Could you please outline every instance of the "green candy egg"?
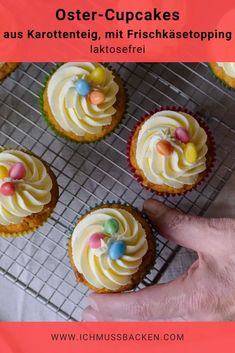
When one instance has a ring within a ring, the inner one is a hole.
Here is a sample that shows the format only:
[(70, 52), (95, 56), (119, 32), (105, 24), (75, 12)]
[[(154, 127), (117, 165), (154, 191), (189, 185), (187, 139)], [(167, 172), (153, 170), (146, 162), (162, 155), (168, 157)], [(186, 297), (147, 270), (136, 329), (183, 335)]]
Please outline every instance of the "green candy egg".
[(104, 227), (104, 232), (107, 234), (112, 235), (116, 233), (117, 233), (117, 232), (119, 228), (119, 224), (117, 220), (112, 218), (111, 218), (106, 221), (105, 220)]
[(89, 76), (90, 81), (95, 85), (101, 85), (105, 83), (106, 75), (105, 69), (101, 67), (96, 67), (91, 73)]

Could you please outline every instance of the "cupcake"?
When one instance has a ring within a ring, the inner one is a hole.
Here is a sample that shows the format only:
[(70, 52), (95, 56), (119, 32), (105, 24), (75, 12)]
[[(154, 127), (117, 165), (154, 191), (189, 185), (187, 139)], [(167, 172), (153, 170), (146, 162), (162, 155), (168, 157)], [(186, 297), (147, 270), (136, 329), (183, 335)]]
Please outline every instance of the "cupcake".
[(153, 237), (151, 228), (146, 219), (137, 211), (130, 206), (118, 204), (106, 204), (96, 207), (81, 217), (77, 223), (69, 240), (68, 250), (70, 261), (75, 273), (77, 281), (83, 283), (98, 293), (119, 292), (130, 290), (137, 286), (143, 279), (153, 266), (155, 259), (155, 242)]
[(235, 89), (235, 62), (217, 62), (213, 63), (209, 63), (209, 65), (214, 75), (221, 81), (230, 88)]
[(134, 130), (129, 141), (128, 154), (131, 170), (144, 187), (160, 194), (179, 194), (184, 193), (192, 189), (204, 179), (208, 174), (213, 164), (214, 156), (214, 146), (211, 135), (205, 125), (192, 116), (191, 112), (187, 112), (182, 108), (169, 108), (166, 110), (163, 109), (143, 118)]
[(113, 130), (119, 123), (123, 116), (125, 109), (125, 91), (121, 79), (109, 69), (98, 63), (88, 63), (78, 62), (76, 63), (66, 63), (60, 66), (48, 79), (42, 95), (42, 108), (43, 114), (51, 127), (59, 134), (67, 138), (77, 142), (92, 142), (97, 141), (103, 138)]
[(3, 79), (13, 71), (15, 70), (18, 65), (18, 63), (8, 63), (0, 62), (0, 80), (2, 80)]
[(56, 178), (50, 168), (36, 156), (28, 152), (12, 149), (1, 149), (0, 154), (0, 235), (4, 236), (11, 235), (13, 236), (25, 234), (33, 231), (44, 223), (53, 211), (58, 199), (58, 188)]

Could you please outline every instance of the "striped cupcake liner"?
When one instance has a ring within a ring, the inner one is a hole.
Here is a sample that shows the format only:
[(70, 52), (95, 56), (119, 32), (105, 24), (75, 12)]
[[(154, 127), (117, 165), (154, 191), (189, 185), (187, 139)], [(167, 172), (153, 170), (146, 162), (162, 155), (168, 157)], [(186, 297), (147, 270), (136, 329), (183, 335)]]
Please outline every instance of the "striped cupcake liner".
[(22, 231), (24, 232), (7, 233), (1, 233), (0, 231), (0, 238), (3, 237), (8, 238), (21, 237), (26, 235), (31, 234), (38, 230), (40, 228), (44, 226), (48, 221), (49, 218), (50, 220), (52, 213), (53, 215), (53, 209), (52, 212), (48, 215), (47, 219), (42, 222), (42, 223), (35, 227), (28, 230)]

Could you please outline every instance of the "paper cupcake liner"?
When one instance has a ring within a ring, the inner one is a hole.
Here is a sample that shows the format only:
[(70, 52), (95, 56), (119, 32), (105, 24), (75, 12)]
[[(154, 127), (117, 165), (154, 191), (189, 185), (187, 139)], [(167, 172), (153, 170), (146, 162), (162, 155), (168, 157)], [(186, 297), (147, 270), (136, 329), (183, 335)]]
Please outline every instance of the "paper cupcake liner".
[[(48, 215), (46, 219), (41, 223), (36, 226), (24, 231), (11, 233), (1, 233), (0, 231), (0, 238), (3, 237), (7, 238), (9, 237), (13, 238), (14, 237), (19, 237), (27, 235), (34, 232), (47, 223), (49, 218), (51, 218), (52, 215), (54, 211), (55, 207), (54, 207)], [(8, 150), (16, 150), (21, 151), (30, 155), (32, 155), (36, 157), (42, 161), (45, 166), (46, 164), (46, 162), (45, 162), (39, 157), (30, 151), (19, 148), (6, 148), (0, 147), (0, 152), (2, 152)]]
[[(128, 165), (130, 170), (136, 179), (142, 187), (157, 195), (165, 197), (170, 196), (179, 196), (191, 192), (201, 185), (208, 177), (212, 171), (214, 167), (216, 155), (216, 145), (215, 140), (208, 126), (204, 120), (196, 113), (194, 113), (187, 109), (182, 107), (172, 106), (165, 106), (158, 108), (151, 111), (140, 119), (140, 120), (133, 129), (129, 137), (127, 145), (127, 153)], [(130, 159), (131, 143), (136, 130), (143, 122), (149, 118), (154, 114), (164, 110), (170, 110), (178, 112), (183, 112), (192, 116), (196, 119), (201, 127), (206, 131), (209, 143), (209, 148), (208, 153), (211, 159), (210, 164), (207, 168), (206, 172), (203, 178), (192, 187), (192, 189), (181, 192), (176, 193), (168, 192), (159, 192), (155, 190), (150, 187), (145, 186), (143, 183), (143, 178), (137, 174), (136, 169), (132, 164)]]
[(53, 209), (49, 216), (48, 214), (48, 218), (43, 221), (44, 222), (35, 227), (28, 230), (22, 231), (24, 232), (8, 233), (0, 233), (0, 238), (12, 238), (24, 236), (35, 232), (36, 231), (40, 228), (44, 226), (48, 221), (49, 217), (50, 219), (52, 214), (53, 214)]
[(218, 77), (214, 72), (209, 63), (207, 63), (207, 65), (211, 74), (217, 82), (223, 86), (225, 88), (231, 90), (229, 91), (234, 91), (235, 89), (235, 88), (234, 88), (229, 85), (223, 80)]
[(54, 212), (54, 209), (52, 209), (51, 212), (43, 222), (34, 227), (27, 230), (21, 232), (9, 233), (0, 233), (0, 238), (11, 238), (24, 236), (29, 234), (33, 233), (43, 226), (48, 223), (48, 221), (51, 217)]
[[(128, 92), (127, 87), (125, 81), (121, 78), (125, 93), (125, 109), (121, 119), (120, 120), (116, 126), (109, 132), (105, 135), (93, 141), (77, 141), (64, 135), (63, 133), (57, 130), (53, 124), (52, 124), (43, 108), (43, 97), (45, 89), (46, 89), (47, 83), (51, 77), (59, 67), (63, 65), (63, 63), (59, 63), (61, 64), (58, 64), (49, 72), (48, 77), (44, 80), (43, 84), (43, 88), (41, 90), (39, 94), (39, 107), (43, 118), (45, 122), (54, 133), (59, 137), (63, 138), (65, 141), (74, 143), (75, 144), (90, 144), (98, 142), (106, 139), (107, 138), (114, 132), (119, 128), (124, 118), (127, 113), (129, 106), (129, 101), (130, 101)], [(110, 65), (106, 63), (102, 63), (102, 65), (108, 68), (115, 75), (120, 76)]]
[[(71, 226), (69, 230), (69, 235), (67, 243), (67, 254), (69, 250), (69, 243), (71, 239), (72, 235), (77, 224), (81, 218), (93, 210), (100, 207), (105, 206), (116, 205), (125, 206), (129, 207), (141, 216), (145, 221), (149, 227), (151, 231), (151, 236), (153, 237), (155, 244), (155, 258), (157, 257), (158, 251), (158, 244), (156, 240), (157, 240), (155, 235), (154, 237), (154, 232), (156, 232), (156, 228), (154, 228), (148, 217), (144, 212), (140, 212), (140, 210), (126, 202), (122, 201), (104, 201), (106, 202), (95, 203), (95, 205), (93, 206), (88, 207), (86, 210), (82, 211), (80, 215), (73, 221)], [(145, 277), (138, 283), (142, 283), (148, 274), (150, 274), (151, 270), (152, 270), (154, 265), (153, 264), (150, 270), (146, 272)], [(70, 261), (72, 268), (73, 266), (69, 256), (69, 261)]]

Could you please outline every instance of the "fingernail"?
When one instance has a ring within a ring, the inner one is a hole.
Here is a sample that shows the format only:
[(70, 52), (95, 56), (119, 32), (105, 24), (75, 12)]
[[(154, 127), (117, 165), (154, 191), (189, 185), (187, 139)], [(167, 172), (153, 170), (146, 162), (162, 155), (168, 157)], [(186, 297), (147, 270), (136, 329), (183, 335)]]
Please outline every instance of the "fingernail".
[(83, 317), (83, 321), (90, 322), (96, 322), (97, 320), (97, 318), (93, 315), (89, 313), (90, 314), (84, 314)]
[(145, 212), (150, 214), (151, 215), (157, 216), (156, 213), (156, 206), (158, 206), (158, 203), (155, 203), (157, 202), (151, 199), (150, 200), (146, 200), (144, 203), (144, 210)]
[(151, 211), (151, 207), (152, 208), (150, 204), (150, 200), (146, 200), (145, 202), (144, 200), (144, 204), (143, 207), (145, 211)]
[(90, 307), (95, 310), (98, 311), (98, 306), (95, 299), (96, 295), (94, 294), (93, 294), (89, 296), (88, 301)]
[(166, 213), (166, 209), (167, 209), (165, 205), (160, 202), (156, 200), (150, 199), (151, 200), (146, 200), (144, 203), (144, 211), (151, 217), (155, 217), (153, 218), (158, 219), (160, 218)]

